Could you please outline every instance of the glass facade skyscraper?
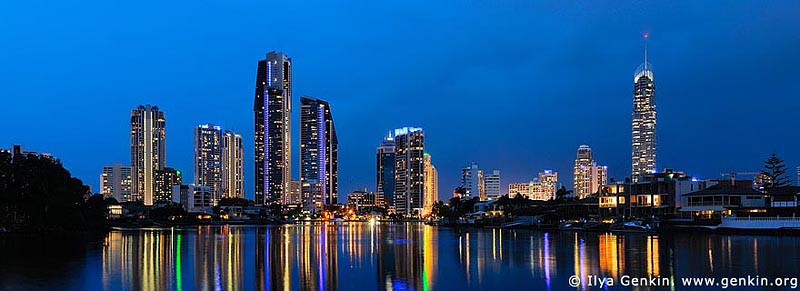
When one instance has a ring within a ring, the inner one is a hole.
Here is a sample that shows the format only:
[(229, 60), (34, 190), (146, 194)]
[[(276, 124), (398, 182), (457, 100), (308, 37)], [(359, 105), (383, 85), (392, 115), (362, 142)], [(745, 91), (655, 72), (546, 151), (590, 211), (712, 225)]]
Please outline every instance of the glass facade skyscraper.
[(157, 106), (145, 105), (140, 105), (131, 112), (130, 135), (131, 159), (131, 170), (133, 178), (131, 201), (143, 201), (144, 205), (153, 205), (154, 200), (155, 172), (164, 169), (166, 164), (166, 142), (165, 141), (166, 133), (165, 129), (166, 125), (164, 112), (160, 111)]
[(338, 200), (338, 142), (331, 110), (329, 103), (323, 100), (305, 96), (301, 97), (300, 136), (300, 177), (302, 204), (305, 209), (317, 213), (327, 205), (337, 204)]
[(407, 215), (421, 215), (424, 204), (424, 184), (425, 180), (424, 161), (425, 146), (424, 139), (425, 135), (421, 128), (409, 127), (405, 127), (394, 130), (395, 152), (395, 206), (398, 214)]
[(391, 131), (383, 140), (377, 148), (376, 151), (376, 191), (384, 196), (385, 200), (389, 207), (395, 206), (395, 188), (394, 184), (395, 162), (395, 143)]
[(282, 53), (273, 51), (267, 54), (265, 59), (258, 62), (254, 103), (255, 139), (254, 155), (255, 165), (255, 202), (259, 205), (270, 203), (278, 203), (287, 204), (291, 189), (291, 131), (292, 75), (291, 58)]
[(222, 128), (209, 123), (204, 125), (199, 125), (195, 128), (194, 135), (194, 185), (208, 186), (212, 195), (212, 200), (217, 201), (221, 198), (223, 183), (222, 177), (223, 173), (222, 154)]
[(644, 63), (639, 66), (635, 72), (634, 77), (633, 103), (632, 126), (632, 178), (634, 182), (638, 180), (639, 176), (648, 173), (656, 173), (656, 110), (654, 78), (652, 69), (652, 65), (648, 63), (647, 54), (647, 42), (648, 34), (644, 35), (645, 42)]

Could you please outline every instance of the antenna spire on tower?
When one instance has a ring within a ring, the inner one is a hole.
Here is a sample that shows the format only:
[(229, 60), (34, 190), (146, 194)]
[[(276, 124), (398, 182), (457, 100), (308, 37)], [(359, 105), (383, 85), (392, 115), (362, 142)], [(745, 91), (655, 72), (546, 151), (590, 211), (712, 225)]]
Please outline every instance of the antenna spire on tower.
[(643, 34), (644, 42), (644, 68), (646, 72), (648, 69), (648, 62), (647, 41), (649, 34), (650, 33), (646, 32)]

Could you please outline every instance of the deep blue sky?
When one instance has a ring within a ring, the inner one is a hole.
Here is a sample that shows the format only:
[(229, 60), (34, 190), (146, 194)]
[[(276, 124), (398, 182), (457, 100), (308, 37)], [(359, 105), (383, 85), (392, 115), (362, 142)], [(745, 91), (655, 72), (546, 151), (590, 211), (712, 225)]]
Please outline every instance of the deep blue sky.
[[(528, 181), (542, 168), (559, 170), (561, 182), (571, 189), (571, 167), (579, 144), (590, 144), (599, 163), (608, 165), (611, 176), (622, 178), (630, 173), (630, 127), (633, 72), (643, 59), (641, 34), (650, 31), (650, 59), (654, 66), (658, 109), (658, 168), (672, 167), (702, 178), (716, 178), (722, 170), (756, 171), (771, 152), (778, 153), (792, 170), (800, 163), (798, 120), (800, 109), (800, 3), (796, 1), (603, 1), (452, 1), (446, 4), (435, 1), (185, 1), (7, 1), (0, 4), (0, 93), (2, 104), (0, 144), (5, 148), (18, 144), (59, 157), (69, 170), (97, 191), (101, 166), (117, 162), (129, 163), (129, 114), (137, 104), (154, 103), (167, 113), (167, 163), (192, 176), (192, 126), (210, 122), (241, 133), (245, 136), (247, 198), (252, 198), (253, 99), (256, 62), (271, 50), (283, 51), (293, 58), (295, 109), (302, 94), (331, 101), (340, 144), (340, 196), (355, 188), (374, 188), (374, 150), (384, 134), (392, 128), (408, 125), (423, 127), (427, 133), (426, 146), (439, 170), (441, 198), (449, 198), (463, 165), (476, 160), (484, 169), (500, 168), (503, 183)], [(297, 141), (297, 110), (293, 134)], [(297, 176), (297, 158), (295, 154), (293, 176)]]

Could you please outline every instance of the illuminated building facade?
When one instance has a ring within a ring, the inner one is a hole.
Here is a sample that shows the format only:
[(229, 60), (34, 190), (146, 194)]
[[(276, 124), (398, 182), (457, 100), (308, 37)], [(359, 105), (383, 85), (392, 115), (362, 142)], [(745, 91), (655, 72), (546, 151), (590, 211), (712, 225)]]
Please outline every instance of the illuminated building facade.
[(500, 195), (500, 170), (493, 170), (492, 173), (488, 173), (484, 174), (484, 186), (486, 198), (492, 200), (497, 199)]
[(119, 163), (115, 163), (110, 166), (104, 166), (100, 179), (100, 194), (102, 194), (104, 198), (114, 198), (120, 202), (126, 202), (131, 200), (132, 188), (132, 172), (131, 167), (122, 165)]
[(652, 69), (652, 65), (648, 63), (647, 56), (647, 34), (645, 34), (645, 44), (644, 63), (639, 66), (635, 72), (634, 77), (633, 103), (632, 126), (632, 178), (634, 182), (638, 180), (640, 175), (656, 172), (656, 107), (654, 77)]
[(336, 204), (338, 200), (338, 142), (330, 105), (324, 100), (303, 96), (301, 100), (301, 109), (300, 124), (301, 128), (300, 139), (300, 176), (302, 203), (305, 209), (314, 212), (322, 210), (324, 206)]
[(168, 167), (161, 170), (155, 171), (154, 183), (154, 203), (163, 203), (171, 201), (173, 198), (173, 186), (182, 184), (182, 175), (181, 171)]
[(395, 129), (394, 135), (395, 147), (395, 205), (397, 213), (404, 215), (420, 215), (424, 204), (424, 154), (425, 150), (424, 141), (425, 136), (424, 132), (421, 128), (409, 127)]
[(292, 75), (291, 58), (282, 53), (273, 51), (268, 53), (265, 59), (258, 62), (256, 81), (254, 108), (255, 132), (255, 146), (254, 150), (255, 170), (255, 202), (259, 205), (270, 203), (280, 203), (285, 204), (290, 190), (291, 172), (291, 131)]
[(221, 160), (222, 164), (222, 188), (221, 190), (222, 198), (244, 198), (244, 154), (242, 138), (240, 134), (225, 130), (222, 136), (222, 141), (221, 150), (222, 156)]
[(532, 189), (533, 193), (531, 199), (536, 200), (551, 200), (555, 198), (555, 194), (558, 183), (558, 172), (550, 170), (545, 170), (538, 173), (538, 182), (540, 183), (540, 187), (537, 189)]
[(160, 111), (157, 106), (145, 105), (139, 105), (136, 109), (132, 110), (131, 115), (130, 131), (131, 161), (131, 168), (133, 179), (131, 201), (143, 201), (144, 205), (153, 205), (154, 199), (154, 180), (156, 171), (164, 169), (166, 162), (166, 152), (165, 129), (166, 125), (164, 112)]
[(395, 204), (395, 186), (394, 182), (395, 168), (395, 143), (391, 131), (383, 140), (376, 150), (376, 191), (384, 196), (389, 207), (393, 207)]
[(574, 194), (577, 198), (582, 199), (598, 192), (601, 188), (607, 184), (607, 167), (603, 166), (598, 166), (593, 159), (591, 147), (582, 144), (578, 149), (574, 167)]
[(477, 163), (472, 162), (466, 168), (462, 168), (461, 177), (461, 187), (465, 189), (465, 197), (469, 198), (474, 197), (479, 197), (481, 201), (486, 200), (486, 195), (484, 185), (484, 179), (482, 170), (480, 170)]
[(425, 183), (424, 192), (424, 203), (422, 216), (427, 216), (431, 213), (433, 206), (434, 202), (438, 201), (438, 172), (434, 165), (432, 164), (431, 155), (425, 152), (424, 157), (424, 179)]
[(194, 184), (199, 185), (208, 186), (212, 194), (212, 199), (217, 202), (221, 197), (223, 185), (222, 174), (223, 174), (222, 153), (222, 131), (220, 127), (212, 124), (207, 124), (203, 125), (199, 125), (195, 128), (194, 135)]

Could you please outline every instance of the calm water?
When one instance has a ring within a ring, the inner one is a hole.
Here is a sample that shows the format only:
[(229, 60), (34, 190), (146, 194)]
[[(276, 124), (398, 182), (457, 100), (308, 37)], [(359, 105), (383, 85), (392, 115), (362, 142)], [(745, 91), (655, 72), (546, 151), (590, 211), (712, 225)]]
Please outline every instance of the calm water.
[[(527, 290), (576, 290), (568, 285), (568, 278), (574, 274), (619, 277), (623, 275), (673, 277), (758, 275), (763, 277), (796, 276), (800, 273), (800, 237), (762, 237), (682, 234), (664, 235), (620, 235), (605, 233), (545, 232), (522, 230), (464, 229), (439, 228), (416, 224), (388, 224), (348, 223), (278, 227), (236, 226), (114, 231), (100, 238), (0, 238), (0, 289), (15, 290), (28, 289), (149, 290), (257, 290), (482, 290), (502, 288), (523, 288)], [(583, 284), (578, 289), (600, 289)]]

